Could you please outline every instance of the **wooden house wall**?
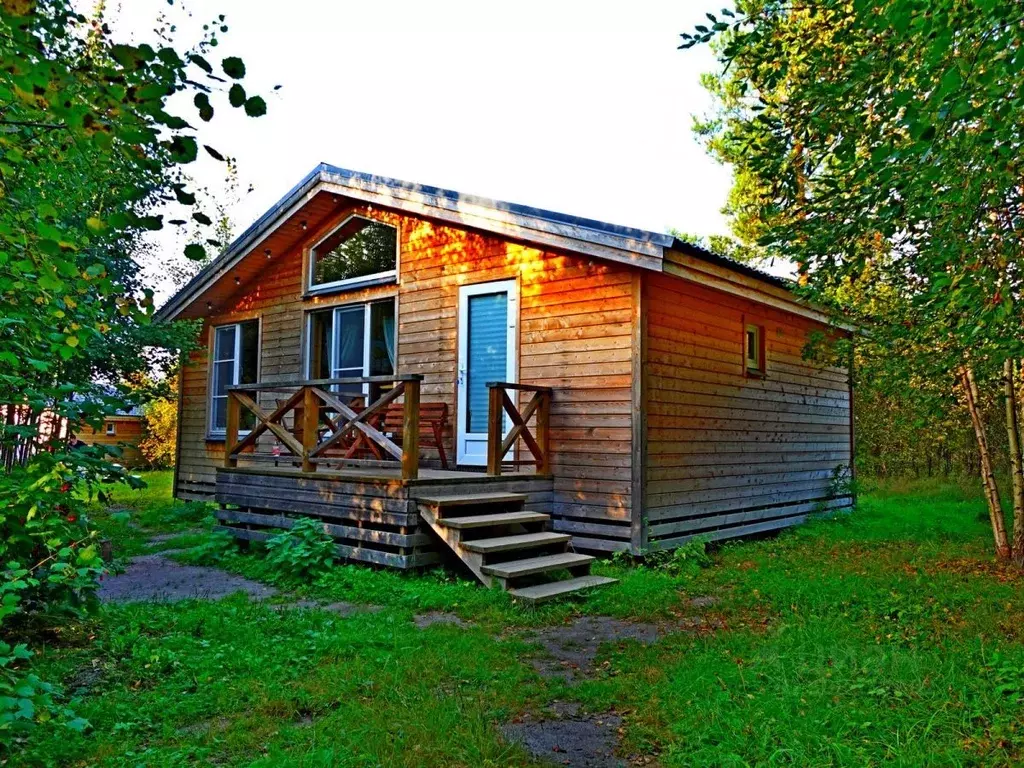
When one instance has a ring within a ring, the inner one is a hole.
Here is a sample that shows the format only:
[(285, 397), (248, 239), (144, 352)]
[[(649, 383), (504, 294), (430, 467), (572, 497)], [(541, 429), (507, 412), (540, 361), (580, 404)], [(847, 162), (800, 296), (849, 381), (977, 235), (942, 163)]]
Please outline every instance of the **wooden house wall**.
[[(203, 349), (193, 354), (183, 373), (176, 493), (185, 498), (210, 498), (215, 487), (215, 466), (221, 462), (223, 443), (207, 441), (209, 327), (259, 316), (261, 322), (260, 381), (288, 382), (301, 378), (304, 312), (319, 307), (397, 295), (398, 331), (397, 367), (400, 372), (424, 374), (422, 400), (448, 402), (453, 433), (456, 409), (458, 290), (460, 285), (516, 278), (519, 288), (519, 382), (555, 387), (551, 421), (551, 445), (554, 481), (552, 505), (556, 529), (576, 533), (578, 547), (610, 550), (625, 547), (631, 535), (631, 470), (634, 325), (639, 279), (629, 267), (569, 254), (553, 253), (506, 240), (384, 210), (354, 209), (342, 202), (298, 244), (267, 261), (258, 272), (233, 291), (231, 275), (221, 282), (223, 295), (203, 322)], [(302, 297), (303, 250), (355, 210), (397, 224), (400, 230), (399, 284), (316, 298)], [(453, 434), (448, 435), (449, 456), (455, 456)]]
[[(817, 366), (803, 359), (802, 351), (810, 332), (824, 327), (801, 316), (668, 275), (651, 273), (643, 277), (644, 339), (643, 383), (646, 406), (645, 470), (643, 481), (645, 521), (641, 546), (673, 546), (700, 532), (719, 538), (782, 527), (799, 521), (820, 505), (846, 506), (850, 497), (830, 498), (836, 468), (849, 466), (851, 451), (851, 399), (846, 369)], [(763, 327), (767, 375), (763, 379), (746, 375), (743, 348), (745, 323)]]
[[(108, 418), (98, 432), (88, 425), (82, 425), (77, 436), (88, 445), (103, 445), (116, 446), (121, 449), (121, 456), (115, 460), (125, 466), (134, 467), (145, 463), (138, 445), (143, 436), (142, 421), (141, 417), (133, 416), (121, 416), (113, 418)], [(111, 422), (115, 425), (116, 435), (106, 435), (106, 422)]]

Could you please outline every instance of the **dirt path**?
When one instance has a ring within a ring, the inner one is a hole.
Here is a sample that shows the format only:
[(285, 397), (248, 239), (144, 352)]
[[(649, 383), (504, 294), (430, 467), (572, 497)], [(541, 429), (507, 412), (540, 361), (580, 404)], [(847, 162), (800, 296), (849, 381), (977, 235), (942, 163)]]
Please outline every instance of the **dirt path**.
[(185, 565), (176, 562), (161, 554), (149, 554), (132, 558), (124, 573), (103, 578), (97, 594), (102, 602), (140, 602), (144, 601), (173, 602), (189, 599), (217, 600), (240, 591), (255, 599), (265, 599), (279, 593), (277, 589), (213, 567)]

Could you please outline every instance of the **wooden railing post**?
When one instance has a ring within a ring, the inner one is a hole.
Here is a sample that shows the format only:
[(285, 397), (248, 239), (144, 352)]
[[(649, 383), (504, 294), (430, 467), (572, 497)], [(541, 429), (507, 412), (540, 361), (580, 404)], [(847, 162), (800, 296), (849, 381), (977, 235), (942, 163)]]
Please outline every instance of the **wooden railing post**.
[(316, 464), (312, 459), (311, 455), (318, 444), (319, 417), (320, 401), (313, 387), (307, 386), (303, 388), (302, 441), (302, 472), (316, 472)]
[(238, 442), (238, 438), (241, 409), (241, 404), (233, 391), (229, 390), (227, 394), (224, 454), (224, 467), (237, 467), (237, 458), (232, 453)]
[(504, 389), (498, 383), (488, 383), (488, 426), (487, 449), (487, 475), (501, 475), (501, 468), (502, 454), (501, 449), (503, 438), (503, 407), (502, 398)]
[(404, 381), (403, 441), (402, 450), (402, 480), (414, 480), (418, 478), (420, 426), (419, 420), (420, 412), (420, 381), (416, 379)]
[(549, 426), (552, 392), (540, 392), (541, 402), (536, 412), (536, 441), (540, 449), (541, 455), (537, 461), (537, 474), (550, 474)]

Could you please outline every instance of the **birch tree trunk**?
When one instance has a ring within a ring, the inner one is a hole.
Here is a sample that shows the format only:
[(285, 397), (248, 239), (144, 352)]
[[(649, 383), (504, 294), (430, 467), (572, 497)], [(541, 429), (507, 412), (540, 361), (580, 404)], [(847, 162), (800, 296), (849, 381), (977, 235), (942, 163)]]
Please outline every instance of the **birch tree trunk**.
[(1001, 559), (1009, 559), (1010, 549), (1007, 537), (1003, 512), (995, 479), (985, 431), (979, 408), (979, 394), (972, 368), (963, 367), (960, 374), (966, 403), (969, 411), (978, 446), (981, 472), (994, 538), (997, 556)]
[(1013, 501), (1013, 526), (1011, 556), (1015, 564), (1019, 566), (1024, 565), (1024, 467), (1022, 463), (1021, 438), (1019, 426), (1018, 405), (1015, 376), (1015, 362), (1011, 359), (1007, 359), (1004, 364), (1004, 388), (1007, 432), (1010, 458)]

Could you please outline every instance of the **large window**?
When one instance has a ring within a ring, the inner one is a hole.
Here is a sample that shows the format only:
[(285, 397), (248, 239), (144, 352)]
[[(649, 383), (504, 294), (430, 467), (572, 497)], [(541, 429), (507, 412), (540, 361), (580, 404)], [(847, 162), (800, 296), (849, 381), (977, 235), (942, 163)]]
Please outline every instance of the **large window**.
[[(313, 312), (309, 314), (307, 373), (310, 378), (319, 379), (387, 375), (394, 375), (396, 348), (395, 319), (395, 303), (390, 299), (385, 301), (342, 306), (333, 309)], [(364, 389), (357, 386), (341, 388), (345, 391), (359, 392)]]
[(394, 278), (397, 273), (398, 234), (395, 227), (370, 219), (354, 215), (346, 220), (335, 230), (311, 249), (310, 290), (343, 288), (374, 281)]
[[(259, 323), (255, 320), (235, 324), (219, 326), (214, 329), (210, 417), (210, 433), (225, 433), (227, 408), (227, 389), (234, 385), (256, 383), (258, 375), (259, 343)], [(241, 428), (248, 429), (252, 426), (252, 414), (243, 409)]]

